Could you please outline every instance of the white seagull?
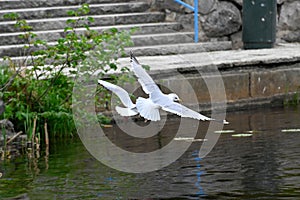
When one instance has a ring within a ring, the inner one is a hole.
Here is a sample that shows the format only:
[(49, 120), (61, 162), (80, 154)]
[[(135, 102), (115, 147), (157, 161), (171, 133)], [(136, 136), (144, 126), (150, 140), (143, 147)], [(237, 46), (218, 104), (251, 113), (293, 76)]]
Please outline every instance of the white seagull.
[(108, 82), (102, 80), (98, 80), (98, 83), (105, 87), (107, 89), (111, 91), (117, 95), (121, 101), (126, 107), (122, 107), (116, 106), (115, 108), (118, 113), (122, 116), (133, 116), (138, 114), (138, 112), (136, 108), (136, 106), (131, 100), (129, 95), (127, 91), (126, 91), (122, 88), (118, 86)]
[(140, 84), (145, 93), (149, 95), (148, 99), (141, 97), (137, 98), (136, 104), (136, 108), (140, 115), (146, 119), (152, 121), (156, 121), (160, 120), (160, 116), (159, 109), (161, 109), (178, 115), (182, 117), (193, 118), (198, 120), (209, 121), (213, 121), (220, 122), (224, 124), (229, 124), (226, 120), (219, 121), (205, 116), (182, 105), (178, 103), (180, 100), (177, 94), (173, 93), (168, 94), (164, 94), (159, 88), (150, 76), (140, 64), (131, 52), (131, 66), (133, 71), (137, 77)]

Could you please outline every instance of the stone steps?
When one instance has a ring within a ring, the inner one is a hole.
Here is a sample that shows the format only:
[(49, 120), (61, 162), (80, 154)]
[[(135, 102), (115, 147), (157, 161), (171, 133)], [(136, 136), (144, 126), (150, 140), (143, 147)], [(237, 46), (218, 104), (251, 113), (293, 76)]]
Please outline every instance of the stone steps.
[[(135, 47), (142, 47), (147, 46), (160, 45), (164, 44), (167, 45), (174, 44), (175, 46), (179, 44), (178, 40), (182, 43), (189, 43), (193, 42), (193, 32), (175, 32), (171, 33), (160, 33), (156, 34), (138, 35), (133, 35), (132, 38)], [(27, 44), (16, 44), (14, 45), (8, 45), (0, 46), (0, 57), (9, 56), (19, 56), (23, 55), (24, 51), (23, 47)], [(28, 49), (25, 51), (28, 52), (34, 51), (40, 49), (37, 47), (32, 47)], [(54, 45), (57, 43), (55, 42), (49, 42), (48, 45)], [(158, 52), (160, 52), (159, 48), (158, 47)]]
[[(8, 13), (18, 13), (19, 18), (28, 20), (31, 19), (42, 19), (46, 17), (48, 18), (69, 17), (66, 11), (72, 10), (76, 10), (82, 6), (79, 5), (73, 5), (69, 6), (62, 6), (48, 7), (30, 8), (12, 9), (4, 10), (0, 10), (0, 21), (8, 21), (8, 19), (5, 19), (3, 16)], [(120, 3), (115, 3), (95, 4), (89, 5), (90, 9), (89, 15), (115, 14), (120, 13), (146, 12), (149, 8), (149, 4), (144, 2), (122, 2)]]
[[(123, 13), (119, 14), (97, 15), (90, 15), (96, 20), (90, 26), (104, 26), (113, 25), (128, 24), (151, 23), (164, 21), (165, 15), (161, 12), (142, 12), (140, 13)], [(32, 26), (33, 30), (37, 31), (46, 30), (51, 30), (64, 29), (68, 24), (65, 22), (69, 19), (76, 20), (81, 17), (61, 17), (57, 18), (35, 19), (27, 20), (28, 25)], [(0, 29), (2, 33), (9, 32), (15, 32), (16, 30), (15, 25), (15, 21), (6, 21), (4, 22), (0, 22)]]
[[(125, 52), (127, 56), (129, 56), (131, 50), (137, 56), (153, 56), (164, 55), (162, 56), (181, 54), (185, 54), (188, 52), (189, 54), (193, 53), (197, 53), (214, 51), (218, 51), (231, 50), (232, 46), (230, 41), (224, 41), (222, 42), (211, 42), (189, 43), (173, 44), (155, 45), (139, 46), (129, 47), (125, 48)], [(13, 60), (22, 63), (25, 59), (29, 59), (26, 57), (21, 55), (23, 54), (22, 50), (21, 45), (13, 45), (15, 46), (11, 46), (4, 48), (0, 46), (0, 54), (2, 54), (3, 50), (12, 49), (12, 54), (17, 51), (19, 52), (19, 56), (16, 56), (12, 58)], [(0, 60), (1, 62), (1, 57)]]
[(0, 6), (1, 10), (15, 9), (26, 8), (31, 8), (46, 7), (61, 6), (80, 5), (84, 4), (85, 3), (90, 4), (109, 3), (121, 3), (136, 2), (136, 0), (50, 0), (52, 1), (46, 0), (1, 0), (0, 2)]
[(134, 43), (134, 46), (143, 46), (154, 45), (167, 44), (171, 44), (188, 43), (193, 42), (193, 37), (194, 33), (192, 32), (177, 32), (173, 31), (175, 32), (164, 33), (154, 34), (140, 35), (136, 35), (132, 36), (132, 39)]
[[(137, 52), (137, 55), (163, 55), (181, 53), (189, 53), (230, 49), (229, 42), (202, 43), (196, 44), (193, 43), (193, 37), (194, 33), (190, 31), (184, 31), (182, 25), (176, 22), (165, 21), (165, 13), (151, 10), (148, 0), (89, 0), (85, 1), (81, 0), (55, 0), (51, 1), (39, 0), (31, 0), (27, 1), (23, 0), (2, 0), (0, 3), (0, 18), (7, 13), (14, 12), (18, 13), (20, 17), (26, 19), (27, 23), (33, 28), (32, 32), (36, 34), (38, 39), (46, 40), (50, 45), (54, 45), (57, 40), (66, 34), (64, 29), (67, 25), (66, 21), (69, 19), (77, 19), (81, 17), (71, 17), (67, 15), (67, 10), (76, 10), (83, 3), (88, 3), (92, 12), (88, 14), (96, 20), (89, 23), (90, 29), (100, 32), (113, 28), (120, 30), (129, 30), (136, 27), (135, 33), (131, 36), (135, 46), (126, 48), (126, 51), (133, 50)], [(14, 60), (20, 60), (24, 55), (24, 42), (20, 37), (23, 33), (15, 29), (15, 21), (0, 19), (0, 59), (5, 56), (15, 57)], [(77, 33), (84, 33), (86, 28), (76, 28)], [(38, 47), (32, 47), (26, 50), (28, 52), (39, 49)]]
[[(133, 34), (135, 35), (139, 35), (160, 33), (167, 33), (171, 31), (180, 31), (182, 28), (181, 24), (180, 24), (176, 22), (161, 22), (159, 23), (154, 23), (132, 24), (123, 25), (105, 26), (99, 26), (91, 27), (91, 30), (94, 30), (100, 32), (111, 29), (112, 28), (116, 28), (120, 31), (125, 30), (123, 31), (128, 31), (132, 29), (136, 29), (135, 30)], [(65, 33), (63, 29), (56, 29), (56, 30), (34, 31), (32, 32), (37, 35), (37, 38), (51, 42), (52, 41), (57, 41), (57, 40), (65, 35)], [(11, 45), (20, 44), (21, 41), (20, 36), (24, 34), (23, 32), (14, 32), (12, 33), (0, 33), (0, 45)], [(84, 28), (80, 28), (76, 29), (77, 33), (83, 33), (87, 30)]]
[(165, 55), (184, 54), (188, 52), (189, 53), (195, 53), (204, 52), (217, 51), (230, 50), (232, 49), (232, 45), (230, 41), (225, 41), (221, 42), (207, 42), (193, 43), (195, 42), (189, 43), (171, 44), (157, 45), (153, 45), (143, 46), (131, 47), (125, 48), (126, 54), (129, 55), (131, 50), (137, 56), (143, 56), (145, 55), (150, 56)]

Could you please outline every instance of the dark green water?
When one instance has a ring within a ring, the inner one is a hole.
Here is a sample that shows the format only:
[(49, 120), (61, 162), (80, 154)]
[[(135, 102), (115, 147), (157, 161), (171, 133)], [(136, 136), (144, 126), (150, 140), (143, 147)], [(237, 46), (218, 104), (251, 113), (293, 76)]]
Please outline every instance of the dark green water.
[[(25, 193), (28, 199), (156, 199), (300, 199), (300, 131), (281, 132), (283, 130), (300, 129), (300, 110), (290, 109), (274, 109), (270, 110), (258, 110), (251, 112), (228, 112), (227, 119), (232, 123), (224, 128), (236, 132), (222, 134), (217, 144), (209, 155), (201, 160), (197, 159), (197, 152), (201, 144), (200, 142), (193, 143), (189, 150), (178, 160), (172, 164), (158, 171), (144, 174), (132, 174), (116, 171), (105, 166), (93, 158), (86, 150), (79, 139), (66, 142), (58, 142), (50, 147), (49, 157), (43, 151), (38, 159), (29, 159), (26, 155), (13, 160), (0, 161), (0, 171), (3, 175), (0, 179), (0, 199), (14, 197)], [(246, 131), (255, 131), (251, 137), (233, 137), (232, 134), (247, 133)], [(122, 143), (126, 146), (130, 146), (130, 140), (123, 139)], [(177, 119), (173, 118), (171, 123), (177, 123)], [(170, 131), (165, 134), (173, 135)], [(202, 122), (200, 126), (206, 126)]]

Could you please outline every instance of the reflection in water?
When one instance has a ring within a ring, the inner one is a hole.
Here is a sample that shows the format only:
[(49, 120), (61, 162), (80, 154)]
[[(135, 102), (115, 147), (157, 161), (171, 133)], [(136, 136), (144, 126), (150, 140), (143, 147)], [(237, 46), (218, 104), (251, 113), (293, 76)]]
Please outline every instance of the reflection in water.
[(196, 181), (195, 185), (198, 189), (198, 192), (196, 193), (199, 197), (204, 196), (205, 196), (203, 189), (201, 185), (201, 175), (203, 175), (203, 172), (201, 170), (201, 166), (200, 161), (202, 160), (199, 156), (198, 158), (199, 152), (200, 151), (195, 150), (197, 151), (194, 151), (192, 155), (195, 157), (194, 159), (196, 163), (196, 169), (197, 169), (196, 173), (197, 177), (197, 181)]
[[(200, 160), (197, 156), (201, 145), (201, 141), (194, 142), (185, 154), (172, 164), (158, 171), (142, 174), (132, 174), (116, 171), (105, 166), (93, 158), (85, 149), (79, 139), (66, 142), (57, 142), (51, 145), (48, 153), (42, 152), (39, 158), (35, 158), (34, 162), (26, 157), (19, 157), (12, 161), (1, 161), (0, 168), (2, 175), (0, 179), (0, 199), (15, 196), (26, 193), (30, 199), (300, 199), (300, 132), (284, 132), (280, 130), (300, 129), (300, 110), (285, 109), (242, 112), (228, 113), (227, 118), (232, 123), (224, 128), (235, 132), (222, 133), (217, 145), (207, 157)], [(116, 137), (120, 133), (115, 133), (115, 129), (110, 129), (111, 133), (110, 138), (128, 149), (134, 146), (139, 147), (139, 152), (145, 152), (144, 148), (154, 149), (167, 144), (174, 136), (173, 132), (177, 119), (173, 118), (168, 122), (170, 127), (160, 132), (153, 140), (146, 143), (142, 141), (133, 141), (125, 137)], [(207, 123), (200, 123), (197, 138), (202, 138), (207, 127)], [(247, 131), (253, 131), (253, 135), (249, 137), (232, 137), (233, 134), (245, 133)]]

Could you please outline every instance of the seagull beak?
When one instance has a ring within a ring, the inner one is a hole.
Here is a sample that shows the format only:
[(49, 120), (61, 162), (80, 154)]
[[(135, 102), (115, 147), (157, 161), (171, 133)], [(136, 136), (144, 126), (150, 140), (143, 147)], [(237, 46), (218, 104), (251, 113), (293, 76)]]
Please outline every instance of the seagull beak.
[(178, 99), (178, 102), (180, 103), (184, 102), (180, 99)]

